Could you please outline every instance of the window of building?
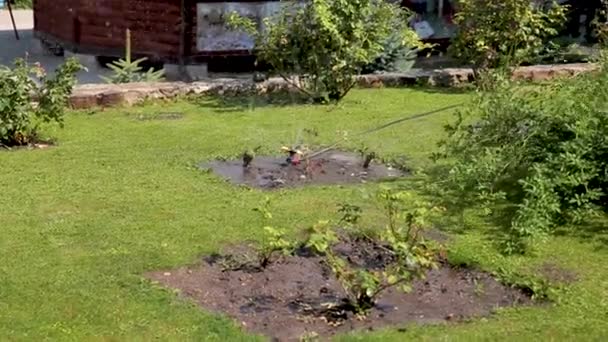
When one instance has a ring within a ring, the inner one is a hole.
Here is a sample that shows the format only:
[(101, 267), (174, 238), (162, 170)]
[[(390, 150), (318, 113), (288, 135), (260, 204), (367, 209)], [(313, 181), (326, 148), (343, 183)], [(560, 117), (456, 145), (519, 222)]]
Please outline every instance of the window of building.
[(403, 0), (402, 5), (414, 11), (416, 15), (415, 16), (413, 25), (423, 39), (443, 39), (452, 37), (455, 31), (455, 27), (453, 23), (454, 11), (454, 6), (455, 0)]

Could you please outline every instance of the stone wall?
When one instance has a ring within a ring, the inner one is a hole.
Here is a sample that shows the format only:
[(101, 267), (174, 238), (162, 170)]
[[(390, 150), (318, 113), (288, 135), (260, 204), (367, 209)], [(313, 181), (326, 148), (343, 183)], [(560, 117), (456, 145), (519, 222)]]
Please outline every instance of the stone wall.
[[(151, 83), (136, 83), (116, 85), (108, 84), (99, 84), (83, 85), (76, 87), (70, 99), (71, 106), (76, 109), (99, 107), (107, 107), (121, 105), (132, 105), (147, 99), (165, 99), (187, 95), (204, 95), (209, 94), (231, 96), (255, 93), (270, 93), (289, 89), (288, 83), (279, 78), (273, 78), (261, 83), (255, 83), (251, 80), (240, 79), (218, 78), (193, 83), (173, 82)], [(458, 87), (473, 81), (473, 71), (469, 69), (443, 69), (427, 71), (422, 70), (405, 73), (395, 73), (364, 75), (358, 77), (359, 86), (363, 88), (396, 87), (403, 87), (415, 85), (443, 87)], [(534, 81), (543, 81), (563, 77), (571, 77), (579, 74), (596, 70), (598, 66), (594, 64), (579, 64), (549, 65), (523, 67), (516, 69), (514, 73), (514, 78), (519, 80)]]
[(125, 31), (128, 27), (131, 31), (132, 47), (134, 55), (144, 55), (155, 58), (176, 60), (179, 51), (181, 14), (180, 9), (180, 2), (176, 0), (35, 0), (34, 5), (34, 30), (36, 35), (50, 42), (59, 44), (67, 50), (77, 53), (106, 56), (124, 56)]

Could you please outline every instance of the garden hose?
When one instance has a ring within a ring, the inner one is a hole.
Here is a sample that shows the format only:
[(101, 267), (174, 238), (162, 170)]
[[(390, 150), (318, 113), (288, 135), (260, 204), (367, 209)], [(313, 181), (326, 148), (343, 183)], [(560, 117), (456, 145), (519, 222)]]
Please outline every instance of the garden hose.
[[(354, 137), (358, 137), (375, 132), (406, 121), (412, 120), (431, 115), (446, 111), (463, 105), (463, 103), (459, 103), (434, 110), (427, 112), (401, 118), (394, 120), (377, 127), (355, 134)], [(311, 159), (324, 153), (336, 147), (341, 141), (337, 141), (329, 146), (323, 149), (313, 153), (308, 156), (307, 158)]]

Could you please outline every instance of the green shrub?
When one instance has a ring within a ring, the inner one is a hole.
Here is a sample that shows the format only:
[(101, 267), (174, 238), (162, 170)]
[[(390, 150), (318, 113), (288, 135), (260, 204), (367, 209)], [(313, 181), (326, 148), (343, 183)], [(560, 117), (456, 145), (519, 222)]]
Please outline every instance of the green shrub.
[(406, 25), (395, 28), (393, 22), (407, 20), (407, 14), (400, 7), (382, 0), (312, 0), (304, 3), (292, 3), (277, 14), (264, 20), (265, 29), (260, 30), (254, 21), (234, 13), (230, 17), (228, 21), (231, 27), (248, 32), (254, 36), (256, 43), (255, 49), (259, 59), (270, 66), (272, 70), (301, 91), (318, 101), (340, 101), (356, 83), (356, 76), (361, 73), (362, 69), (374, 62), (381, 56), (389, 39), (393, 39), (396, 45), (417, 48), (422, 46), (415, 32)]
[(547, 38), (557, 35), (559, 27), (566, 21), (565, 8), (554, 2), (542, 6), (530, 0), (458, 0), (458, 12), (455, 17), (455, 21), (459, 29), (450, 46), (450, 53), (463, 63), (472, 64), (476, 70), (481, 69), (516, 66), (523, 60), (535, 55), (541, 51)]
[(270, 208), (271, 203), (269, 197), (266, 197), (262, 205), (253, 209), (260, 214), (263, 222), (264, 238), (256, 249), (259, 266), (262, 269), (266, 268), (271, 262), (273, 256), (276, 252), (282, 255), (290, 255), (296, 247), (295, 244), (290, 241), (286, 238), (285, 230), (271, 226), (267, 222), (273, 218)]
[(106, 82), (115, 84), (137, 82), (156, 82), (164, 80), (164, 70), (155, 70), (151, 68), (144, 72), (140, 64), (148, 59), (144, 57), (136, 60), (132, 60), (131, 45), (131, 34), (129, 29), (127, 29), (125, 39), (125, 58), (119, 60), (107, 65), (113, 72), (110, 77), (100, 77)]
[[(380, 295), (389, 288), (397, 287), (404, 292), (409, 292), (413, 281), (425, 277), (427, 271), (436, 267), (435, 252), (425, 241), (422, 235), (430, 210), (427, 203), (421, 203), (413, 200), (411, 193), (385, 187), (378, 191), (376, 198), (384, 210), (388, 224), (379, 231), (379, 239), (375, 242), (391, 255), (392, 261), (377, 269), (369, 269), (353, 265), (348, 258), (338, 254), (333, 250), (333, 246), (340, 241), (339, 235), (329, 221), (321, 221), (312, 227), (307, 246), (323, 256), (325, 261), (341, 284), (347, 296), (348, 303), (357, 314), (364, 314), (373, 307)], [(345, 215), (340, 222), (349, 224), (349, 229), (355, 229), (361, 212), (359, 207), (348, 205), (342, 205), (340, 212)], [(355, 216), (351, 215), (354, 211)]]
[(495, 217), (508, 218), (506, 252), (524, 252), (530, 243), (550, 232), (556, 225), (581, 223), (591, 215), (605, 211), (608, 200), (608, 119), (606, 108), (608, 97), (608, 64), (604, 56), (600, 72), (558, 82), (542, 87), (518, 86), (505, 79), (495, 78), (493, 91), (480, 93), (470, 106), (458, 113), (458, 120), (448, 127), (449, 138), (442, 143), (443, 152), (442, 157), (453, 158), (454, 162), (444, 185), (460, 203), (484, 203), (489, 214), (494, 205), (499, 204), (501, 209)]
[[(60, 66), (53, 77), (48, 77), (43, 69), (38, 65), (30, 66), (22, 59), (17, 59), (14, 63), (14, 68), (0, 66), (0, 144), (7, 146), (25, 145), (36, 141), (40, 124), (53, 122), (63, 125), (64, 110), (67, 105), (68, 98), (76, 82), (75, 75), (83, 67), (74, 59), (70, 59)], [(33, 104), (33, 100), (38, 100), (37, 104)], [(38, 79), (39, 84), (35, 81), (34, 76)]]
[(115, 84), (137, 82), (158, 82), (164, 80), (164, 70), (159, 70), (149, 69), (144, 72), (141, 63), (147, 60), (147, 58), (142, 58), (132, 61), (129, 56), (127, 59), (122, 59), (107, 65), (113, 72), (111, 76), (101, 78), (106, 82)]

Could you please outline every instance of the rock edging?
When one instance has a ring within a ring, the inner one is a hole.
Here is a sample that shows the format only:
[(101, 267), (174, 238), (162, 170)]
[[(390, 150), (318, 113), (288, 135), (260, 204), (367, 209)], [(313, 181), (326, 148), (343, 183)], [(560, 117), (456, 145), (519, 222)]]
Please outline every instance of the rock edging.
[[(165, 99), (187, 95), (226, 95), (231, 96), (253, 93), (271, 93), (291, 88), (286, 82), (279, 78), (272, 78), (264, 82), (256, 83), (251, 80), (224, 78), (189, 83), (177, 82), (115, 84), (90, 84), (77, 86), (70, 97), (69, 102), (73, 109), (82, 109), (96, 107), (108, 107), (122, 105), (133, 105), (148, 99)], [(473, 70), (466, 68), (450, 68), (434, 70), (415, 70), (405, 73), (393, 73), (362, 75), (358, 77), (359, 86), (363, 88), (394, 87), (401, 87), (415, 85), (426, 85), (440, 87), (454, 87), (469, 83), (473, 80)], [(515, 70), (513, 77), (518, 80), (543, 81), (563, 77), (570, 77), (583, 73), (597, 70), (598, 65), (590, 63), (578, 63), (579, 64), (543, 65), (521, 67)]]

